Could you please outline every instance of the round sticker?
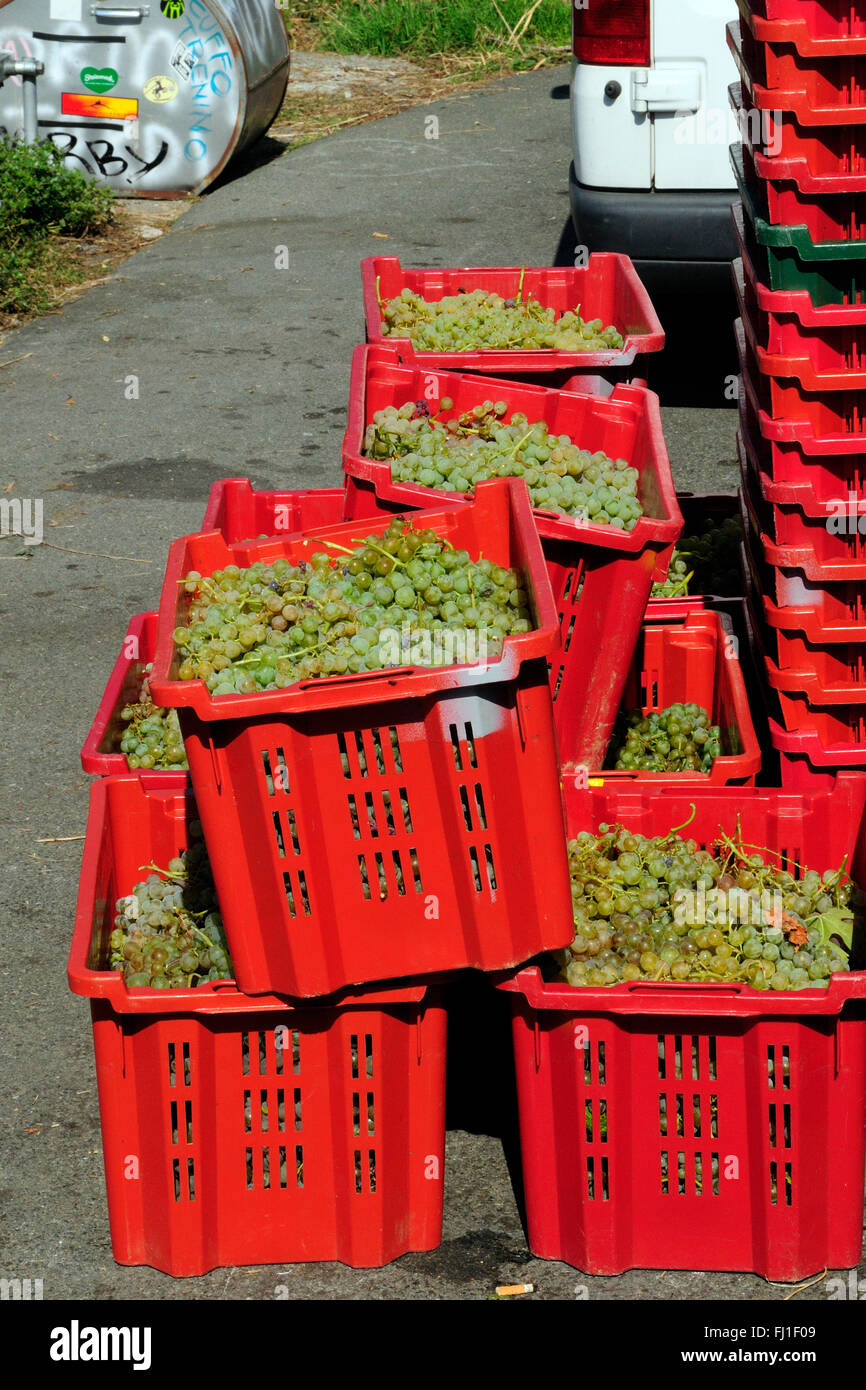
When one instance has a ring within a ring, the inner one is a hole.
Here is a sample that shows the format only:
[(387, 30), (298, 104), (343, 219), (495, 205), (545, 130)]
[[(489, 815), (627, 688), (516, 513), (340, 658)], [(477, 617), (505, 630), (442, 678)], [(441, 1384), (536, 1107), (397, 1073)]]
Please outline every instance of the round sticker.
[(185, 7), (184, 0), (160, 0), (160, 9), (163, 15), (171, 19), (176, 19), (182, 17)]
[(153, 76), (144, 83), (143, 94), (149, 101), (156, 103), (164, 103), (173, 100), (178, 94), (178, 84), (171, 78), (167, 76)]

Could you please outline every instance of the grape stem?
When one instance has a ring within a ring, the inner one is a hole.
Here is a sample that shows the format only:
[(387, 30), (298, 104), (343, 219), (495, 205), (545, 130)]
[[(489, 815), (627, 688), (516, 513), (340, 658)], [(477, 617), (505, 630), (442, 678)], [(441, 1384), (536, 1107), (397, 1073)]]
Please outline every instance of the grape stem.
[[(356, 552), (347, 547), (341, 545), (333, 541), (324, 540), (320, 543), (328, 548), (338, 550), (349, 555), (354, 556)], [(363, 544), (363, 542), (355, 541), (354, 544)]]
[(673, 827), (668, 833), (667, 838), (678, 833), (689, 826), (694, 820), (696, 816), (696, 803), (690, 803), (691, 813), (687, 820), (680, 825)]
[(185, 885), (188, 882), (186, 873), (181, 875), (173, 874), (154, 863), (150, 863), (139, 867), (139, 872), (153, 871), (161, 874), (165, 878), (181, 885)]

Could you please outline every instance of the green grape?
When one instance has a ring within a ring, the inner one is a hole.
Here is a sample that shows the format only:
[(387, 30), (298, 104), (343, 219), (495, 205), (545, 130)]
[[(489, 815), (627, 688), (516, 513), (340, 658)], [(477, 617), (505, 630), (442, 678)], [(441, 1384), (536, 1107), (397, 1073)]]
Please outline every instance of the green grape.
[[(575, 928), (571, 946), (551, 955), (545, 966), (545, 976), (580, 987), (626, 983), (640, 979), (667, 980), (681, 983), (738, 981), (756, 989), (795, 990), (827, 986), (832, 971), (851, 969), (847, 955), (836, 940), (825, 946), (819, 925), (787, 909), (777, 923), (778, 894), (801, 898), (818, 913), (825, 897), (836, 907), (850, 907), (860, 930), (866, 897), (842, 872), (822, 878), (804, 873), (798, 882), (789, 871), (780, 871), (769, 852), (761, 854), (723, 834), (705, 849), (676, 833), (651, 838), (602, 822), (596, 834), (584, 830), (567, 843)], [(695, 717), (700, 707), (690, 703), (677, 710), (680, 723)], [(692, 917), (676, 918), (684, 902), (691, 903)], [(654, 883), (652, 904), (646, 901), (648, 878)], [(722, 896), (711, 900), (711, 890)]]
[(711, 771), (715, 757), (721, 755), (721, 731), (719, 726), (711, 726), (707, 712), (694, 703), (679, 703), (642, 717), (640, 711), (621, 716), (605, 764), (621, 770), (641, 770), (654, 772)]
[(121, 972), (129, 987), (178, 988), (200, 983), (205, 979), (232, 979), (233, 971), (210, 867), (198, 823), (191, 824), (189, 848), (162, 869), (154, 865), (142, 866), (153, 871), (134, 887), (132, 894), (115, 901), (115, 927), (109, 939), (109, 967)]
[[(504, 637), (533, 629), (531, 598), (522, 575), (452, 548), (433, 531), (416, 529), (404, 517), (395, 517), (384, 532), (358, 541), (355, 550), (320, 551), (295, 566), (283, 558), (199, 577), (180, 642), (175, 632), (179, 679), (204, 679), (211, 695), (240, 694), (288, 687), (297, 681), (407, 665), (438, 666), (499, 660)], [(167, 737), (169, 759), (177, 759), (183, 744), (171, 732)], [(133, 751), (141, 762), (154, 755), (148, 743)], [(224, 630), (237, 631), (237, 639), (217, 636)]]
[[(563, 312), (558, 318), (554, 309), (543, 306), (530, 294), (524, 299), (521, 293), (509, 298), (479, 289), (469, 292), (463, 291), (431, 303), (407, 288), (399, 296), (379, 305), (383, 315), (382, 332), (384, 336), (409, 337), (417, 350), (440, 352), (463, 352), (478, 349), (550, 349), (573, 352), (602, 351), (622, 348), (625, 340), (613, 325), (605, 327), (600, 319), (585, 321), (577, 310)], [(502, 401), (497, 403), (505, 408), (496, 414), (504, 415), (507, 408)], [(494, 402), (488, 402), (489, 408), (494, 411)]]
[[(363, 449), (368, 457), (390, 461), (392, 479), (440, 489), (448, 478), (447, 489), (472, 494), (478, 483), (490, 477), (523, 476), (534, 506), (582, 520), (633, 530), (644, 510), (638, 496), (639, 473), (621, 459), (614, 461), (602, 453), (590, 455), (565, 436), (551, 436), (544, 421), (530, 423), (523, 414), (514, 414), (509, 425), (504, 424), (505, 403), (486, 401), (450, 419), (441, 420), (441, 410), (453, 408), (449, 397), (444, 399), (436, 416), (431, 416), (425, 401), (377, 409), (365, 433)], [(602, 463), (615, 485), (610, 488), (598, 486), (598, 462)]]
[[(119, 746), (130, 769), (184, 770), (188, 767), (176, 710), (157, 707), (150, 696), (149, 679), (152, 663), (144, 667), (137, 700), (124, 706), (121, 711), (121, 718), (127, 726), (120, 735)], [(185, 629), (175, 629), (175, 643), (184, 652), (189, 635)], [(183, 633), (183, 641), (179, 640), (178, 633)]]

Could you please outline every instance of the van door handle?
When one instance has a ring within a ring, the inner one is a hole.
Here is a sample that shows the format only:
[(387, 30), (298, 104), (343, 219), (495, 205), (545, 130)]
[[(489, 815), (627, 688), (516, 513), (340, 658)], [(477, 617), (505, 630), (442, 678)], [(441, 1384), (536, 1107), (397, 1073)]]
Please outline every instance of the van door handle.
[(134, 23), (139, 23), (150, 15), (150, 6), (124, 7), (115, 7), (96, 4), (90, 6), (91, 16), (98, 22), (111, 24)]
[(654, 68), (631, 71), (631, 109), (636, 113), (673, 112), (683, 113), (697, 112), (700, 107), (700, 71), (693, 68)]

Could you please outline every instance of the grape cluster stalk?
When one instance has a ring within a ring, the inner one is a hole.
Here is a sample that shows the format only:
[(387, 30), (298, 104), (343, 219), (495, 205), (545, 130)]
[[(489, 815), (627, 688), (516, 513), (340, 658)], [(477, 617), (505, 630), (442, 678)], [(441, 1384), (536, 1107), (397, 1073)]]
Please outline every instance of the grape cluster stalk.
[(644, 510), (638, 495), (639, 471), (622, 458), (614, 460), (603, 451), (582, 450), (568, 435), (554, 435), (544, 421), (530, 421), (522, 411), (508, 415), (506, 401), (488, 399), (447, 420), (439, 417), (453, 410), (452, 398), (445, 396), (434, 415), (424, 400), (410, 401), (376, 411), (364, 435), (365, 456), (390, 462), (392, 480), (413, 483), (441, 491), (472, 495), (479, 482), (495, 477), (521, 477), (526, 482), (532, 505), (538, 509), (573, 517), (588, 523), (633, 530)]

